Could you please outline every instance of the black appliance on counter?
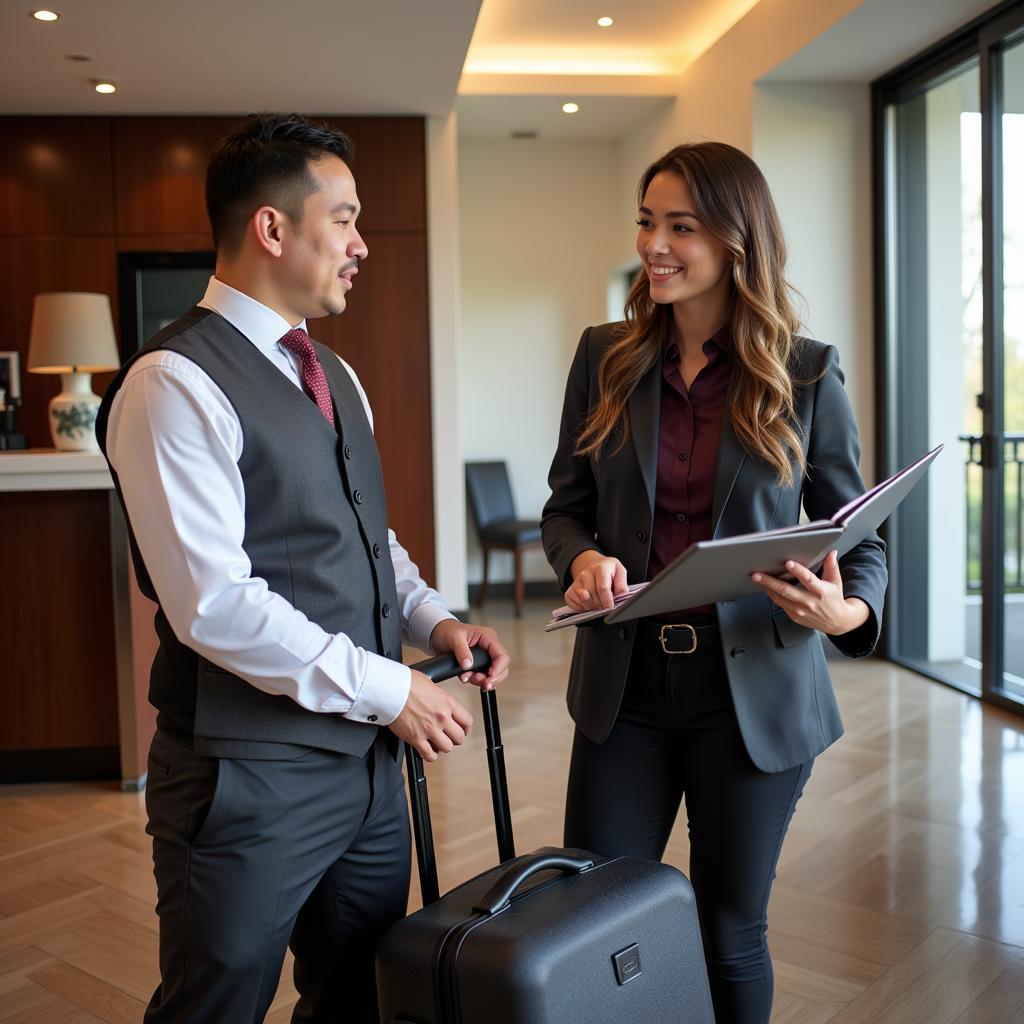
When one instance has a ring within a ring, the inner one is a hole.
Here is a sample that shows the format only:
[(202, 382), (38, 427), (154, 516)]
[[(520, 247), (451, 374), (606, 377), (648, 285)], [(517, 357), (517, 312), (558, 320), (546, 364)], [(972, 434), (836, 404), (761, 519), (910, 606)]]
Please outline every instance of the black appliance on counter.
[(18, 351), (0, 351), (0, 451), (9, 450), (22, 450), (28, 447), (26, 436), (18, 432), (18, 415), (21, 404), (21, 397), (19, 355)]

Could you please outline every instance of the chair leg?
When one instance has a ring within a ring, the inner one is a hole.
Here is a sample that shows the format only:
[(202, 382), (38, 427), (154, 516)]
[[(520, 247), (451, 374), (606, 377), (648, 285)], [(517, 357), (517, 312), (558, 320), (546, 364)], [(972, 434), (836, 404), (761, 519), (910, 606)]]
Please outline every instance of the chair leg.
[(514, 552), (514, 561), (515, 565), (514, 578), (515, 610), (517, 617), (521, 617), (523, 611), (525, 584), (524, 586), (522, 559), (523, 549), (521, 545), (516, 545)]
[(490, 547), (485, 544), (482, 548), (483, 565), (482, 566), (482, 579), (481, 586), (479, 591), (477, 604), (481, 607), (485, 603), (488, 583), (488, 574)]

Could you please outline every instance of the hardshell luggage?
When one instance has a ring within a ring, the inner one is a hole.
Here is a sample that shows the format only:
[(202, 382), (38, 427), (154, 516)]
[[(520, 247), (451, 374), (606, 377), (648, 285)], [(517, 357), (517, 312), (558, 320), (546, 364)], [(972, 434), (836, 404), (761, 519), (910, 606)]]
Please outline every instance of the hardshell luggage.
[[(481, 691), (500, 863), (439, 898), (422, 759), (407, 749), (414, 831), (425, 907), (391, 927), (378, 946), (376, 965), (381, 1024), (702, 1024), (715, 1024), (692, 888), (683, 874), (672, 866), (626, 857), (604, 858), (585, 851), (547, 848), (526, 856), (514, 857), (507, 789), (494, 692)], [(453, 658), (443, 657), (413, 666), (437, 681), (461, 672)], [(479, 665), (486, 664), (486, 656), (474, 650)]]

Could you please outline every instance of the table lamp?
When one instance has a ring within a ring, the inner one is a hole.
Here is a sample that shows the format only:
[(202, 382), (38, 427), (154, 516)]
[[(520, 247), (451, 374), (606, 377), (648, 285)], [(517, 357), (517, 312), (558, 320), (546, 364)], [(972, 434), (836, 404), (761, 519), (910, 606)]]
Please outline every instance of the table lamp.
[(31, 373), (61, 373), (62, 391), (49, 404), (49, 419), (54, 446), (59, 450), (78, 451), (96, 450), (95, 422), (101, 399), (91, 390), (91, 373), (118, 369), (120, 364), (114, 333), (109, 297), (105, 294), (74, 292), (55, 292), (35, 295), (27, 368)]

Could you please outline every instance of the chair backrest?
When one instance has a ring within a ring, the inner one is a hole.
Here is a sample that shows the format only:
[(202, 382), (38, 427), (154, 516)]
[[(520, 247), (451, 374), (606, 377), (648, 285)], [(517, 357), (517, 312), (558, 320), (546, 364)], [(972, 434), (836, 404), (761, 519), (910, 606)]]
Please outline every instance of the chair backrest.
[(489, 461), (485, 462), (467, 462), (465, 466), (467, 491), (478, 529), (484, 529), (498, 522), (512, 520), (516, 518), (513, 498), (506, 463), (502, 461)]

